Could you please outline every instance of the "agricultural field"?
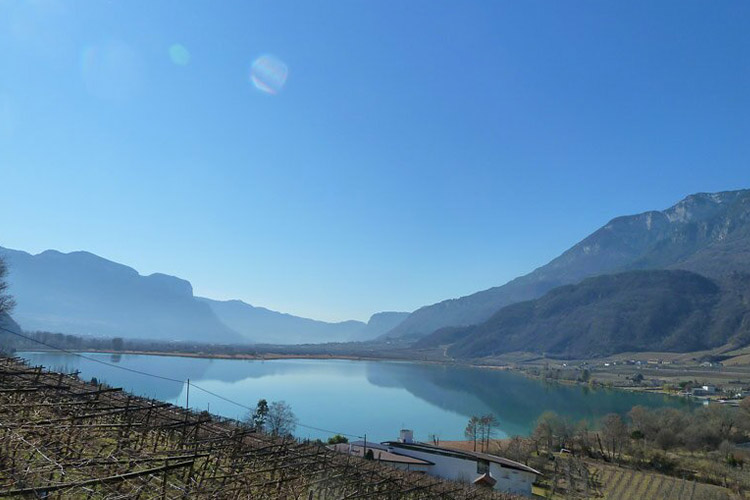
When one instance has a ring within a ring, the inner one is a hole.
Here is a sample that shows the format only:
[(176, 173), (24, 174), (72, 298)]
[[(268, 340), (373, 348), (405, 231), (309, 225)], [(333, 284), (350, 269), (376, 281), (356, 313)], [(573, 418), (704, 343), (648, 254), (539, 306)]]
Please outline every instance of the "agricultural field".
[(659, 500), (699, 500), (728, 499), (733, 498), (730, 491), (724, 488), (658, 474), (610, 466), (591, 467), (593, 483), (600, 485), (599, 490), (591, 496), (612, 500), (648, 499)]
[(559, 499), (648, 500), (731, 500), (745, 498), (734, 494), (728, 489), (687, 479), (612, 465), (590, 460), (584, 460), (558, 455), (556, 461), (556, 468), (550, 465), (544, 468), (544, 477), (534, 489), (534, 493), (538, 498)]

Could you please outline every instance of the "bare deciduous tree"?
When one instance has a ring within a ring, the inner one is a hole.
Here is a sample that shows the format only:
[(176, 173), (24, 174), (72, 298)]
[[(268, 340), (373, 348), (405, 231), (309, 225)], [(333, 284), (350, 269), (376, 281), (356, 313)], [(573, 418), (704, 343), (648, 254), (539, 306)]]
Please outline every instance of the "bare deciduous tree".
[(498, 445), (495, 452), (510, 459), (528, 465), (529, 460), (533, 452), (532, 446), (529, 440), (518, 436), (514, 436), (502, 444)]
[(609, 451), (611, 459), (619, 458), (623, 450), (622, 449), (626, 443), (628, 438), (628, 430), (620, 415), (612, 413), (605, 416), (602, 420), (602, 434), (605, 442), (605, 446)]
[(0, 315), (10, 312), (15, 305), (15, 303), (12, 297), (8, 292), (9, 285), (7, 281), (8, 268), (4, 260), (0, 256)]
[(553, 452), (558, 450), (563, 447), (567, 447), (570, 440), (574, 434), (574, 425), (566, 418), (562, 417), (551, 411), (546, 411), (537, 419), (537, 425), (532, 434), (532, 439), (538, 450), (540, 446), (544, 448), (549, 452)]
[(290, 405), (283, 401), (274, 401), (269, 406), (265, 424), (268, 432), (273, 435), (282, 436), (292, 435), (297, 425), (297, 419), (292, 410)]
[(628, 416), (632, 423), (632, 429), (635, 434), (634, 437), (639, 439), (641, 438), (647, 441), (653, 441), (656, 437), (659, 431), (658, 421), (654, 412), (642, 406), (635, 406), (629, 411)]

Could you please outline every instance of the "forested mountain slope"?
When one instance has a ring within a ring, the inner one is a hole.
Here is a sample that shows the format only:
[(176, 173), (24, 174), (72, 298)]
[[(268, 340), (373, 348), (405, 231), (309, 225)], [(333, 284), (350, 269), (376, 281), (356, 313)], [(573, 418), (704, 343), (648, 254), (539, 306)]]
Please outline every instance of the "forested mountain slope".
[(392, 337), (421, 337), (446, 326), (463, 326), (481, 323), (506, 305), (537, 298), (558, 286), (576, 283), (585, 278), (610, 273), (641, 269), (683, 269), (718, 278), (732, 271), (750, 272), (750, 189), (710, 194), (702, 193), (689, 196), (667, 210), (647, 212), (637, 215), (616, 218), (549, 263), (504, 285), (459, 298), (420, 308), (386, 335)]
[(541, 298), (506, 306), (485, 322), (475, 326), (442, 329), (420, 340), (416, 347), (450, 346), (446, 352), (452, 356), (466, 358), (482, 357), (517, 351), (537, 352), (560, 357), (585, 358), (629, 351), (665, 351), (688, 352), (712, 348), (729, 344), (740, 346), (750, 342), (750, 275), (737, 273), (718, 281), (687, 271), (656, 270), (652, 271), (635, 271), (586, 279), (578, 284), (558, 287)]

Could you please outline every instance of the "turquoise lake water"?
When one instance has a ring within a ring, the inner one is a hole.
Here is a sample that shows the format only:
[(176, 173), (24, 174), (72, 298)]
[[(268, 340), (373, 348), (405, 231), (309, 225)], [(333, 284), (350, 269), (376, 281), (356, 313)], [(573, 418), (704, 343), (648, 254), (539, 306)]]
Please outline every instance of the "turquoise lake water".
[[(312, 426), (359, 436), (367, 434), (368, 439), (380, 441), (397, 438), (400, 428), (414, 429), (416, 439), (426, 441), (432, 433), (444, 440), (463, 439), (463, 431), (470, 416), (494, 413), (500, 422), (498, 437), (529, 434), (541, 412), (551, 410), (577, 420), (586, 419), (593, 421), (611, 412), (625, 414), (634, 405), (655, 406), (677, 406), (689, 404), (684, 400), (667, 396), (546, 383), (506, 371), (408, 362), (292, 359), (264, 361), (232, 360), (135, 355), (86, 354), (86, 356), (122, 367), (180, 380), (190, 379), (191, 383), (247, 406), (254, 407), (258, 399), (283, 400), (290, 404), (300, 423)], [(78, 371), (84, 381), (95, 377), (100, 381), (142, 395), (182, 405), (186, 402), (186, 385), (144, 376), (64, 353), (18, 353), (35, 365), (42, 365), (54, 370)], [(241, 420), (247, 414), (246, 410), (191, 387), (190, 407)], [(300, 426), (295, 433), (298, 437), (327, 438), (329, 433)]]

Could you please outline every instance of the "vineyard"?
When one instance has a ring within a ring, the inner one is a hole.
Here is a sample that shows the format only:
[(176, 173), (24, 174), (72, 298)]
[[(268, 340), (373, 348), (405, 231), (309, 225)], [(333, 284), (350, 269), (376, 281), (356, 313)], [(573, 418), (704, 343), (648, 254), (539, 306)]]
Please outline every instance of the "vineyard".
[(695, 481), (671, 476), (612, 465), (597, 461), (587, 460), (561, 454), (556, 456), (555, 460), (542, 468), (545, 475), (535, 488), (535, 493), (540, 497), (554, 499), (655, 500), (725, 500), (745, 498), (736, 494), (725, 488)]
[(506, 495), (391, 468), (373, 461), (336, 453), (315, 444), (273, 437), (206, 413), (194, 413), (163, 402), (131, 396), (117, 388), (83, 382), (76, 377), (29, 366), (19, 359), (2, 357), (0, 361), (0, 497), (63, 499), (174, 499), (231, 498), (325, 500), (332, 499), (471, 499), (511, 498)]
[(731, 498), (729, 491), (723, 488), (668, 476), (615, 467), (608, 466), (595, 469), (593, 476), (595, 480), (601, 487), (600, 493), (601, 497), (610, 500), (650, 499), (657, 500), (715, 500)]

